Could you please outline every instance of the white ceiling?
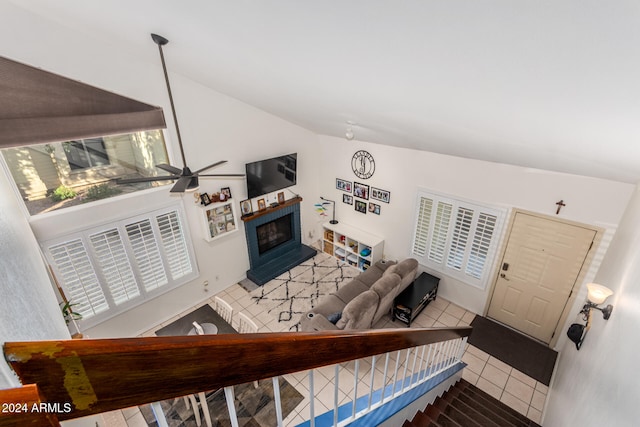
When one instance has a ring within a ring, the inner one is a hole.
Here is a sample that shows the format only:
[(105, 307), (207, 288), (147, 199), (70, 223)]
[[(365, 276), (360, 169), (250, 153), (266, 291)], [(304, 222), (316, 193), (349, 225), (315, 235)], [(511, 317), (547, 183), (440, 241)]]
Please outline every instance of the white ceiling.
[(151, 61), (157, 61), (157, 50), (148, 33), (155, 32), (171, 40), (164, 50), (169, 69), (188, 76), (216, 90), (253, 105), (320, 134), (343, 137), (349, 120), (354, 122), (355, 139), (477, 159), (635, 183), (640, 179), (640, 1), (612, 0), (269, 0), (107, 0), (15, 0), (15, 5), (113, 43)]

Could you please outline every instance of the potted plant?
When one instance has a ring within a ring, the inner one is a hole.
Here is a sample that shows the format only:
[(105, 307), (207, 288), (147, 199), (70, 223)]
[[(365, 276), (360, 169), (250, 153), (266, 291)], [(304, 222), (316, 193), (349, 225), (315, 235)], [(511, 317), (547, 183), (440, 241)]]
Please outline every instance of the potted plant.
[(63, 316), (67, 325), (72, 321), (81, 320), (83, 316), (80, 313), (74, 312), (72, 307), (78, 305), (78, 303), (72, 303), (69, 301), (61, 302), (60, 305)]

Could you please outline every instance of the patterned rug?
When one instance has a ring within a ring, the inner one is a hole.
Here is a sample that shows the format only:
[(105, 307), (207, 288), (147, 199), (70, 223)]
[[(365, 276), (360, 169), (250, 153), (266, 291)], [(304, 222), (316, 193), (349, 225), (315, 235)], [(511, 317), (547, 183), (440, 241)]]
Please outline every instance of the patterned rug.
[(265, 307), (270, 315), (277, 319), (279, 323), (289, 331), (299, 331), (299, 322), (301, 315), (317, 305), (318, 301), (327, 295), (338, 290), (342, 284), (346, 284), (360, 273), (357, 268), (349, 265), (343, 264), (335, 258), (319, 251), (317, 255), (286, 272), (251, 292), (250, 294), (255, 303)]
[[(277, 420), (274, 401), (272, 381), (268, 379), (259, 381), (259, 387), (255, 388), (252, 382), (234, 386), (235, 402), (239, 427), (270, 427), (275, 425)], [(161, 401), (161, 406), (167, 420), (169, 427), (196, 427), (197, 425), (193, 410), (185, 404), (183, 398)], [(229, 427), (231, 424), (223, 390), (219, 390), (214, 392), (206, 393), (207, 402), (212, 420), (212, 427)], [(279, 378), (282, 410), (284, 419), (303, 401), (303, 397), (292, 385), (282, 378)], [(150, 405), (140, 406), (140, 410), (148, 425), (154, 427), (158, 426), (152, 411)], [(205, 421), (201, 414), (201, 425), (206, 426)]]

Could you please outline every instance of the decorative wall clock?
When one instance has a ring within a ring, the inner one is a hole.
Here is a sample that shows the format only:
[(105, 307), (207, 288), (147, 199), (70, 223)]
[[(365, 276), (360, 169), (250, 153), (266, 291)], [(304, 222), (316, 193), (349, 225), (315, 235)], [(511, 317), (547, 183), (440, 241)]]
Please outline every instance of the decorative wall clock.
[(367, 179), (371, 177), (374, 173), (375, 169), (375, 162), (373, 156), (368, 152), (364, 150), (358, 150), (354, 155), (352, 159), (352, 170), (356, 176), (362, 179)]

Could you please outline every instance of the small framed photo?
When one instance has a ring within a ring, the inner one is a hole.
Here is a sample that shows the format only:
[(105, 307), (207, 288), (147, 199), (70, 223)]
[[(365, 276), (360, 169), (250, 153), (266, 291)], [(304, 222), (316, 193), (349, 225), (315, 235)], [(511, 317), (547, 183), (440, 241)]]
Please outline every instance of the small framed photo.
[(212, 202), (208, 194), (206, 193), (201, 193), (200, 196), (201, 204), (205, 206), (207, 206), (212, 203)]
[(348, 194), (343, 194), (343, 203), (350, 205), (353, 205), (353, 196)]
[(355, 197), (358, 197), (367, 200), (369, 199), (369, 186), (367, 185), (356, 182), (354, 182), (354, 186), (353, 193)]
[(352, 193), (352, 185), (351, 181), (341, 180), (343, 179), (336, 178), (336, 188), (339, 190), (344, 191), (348, 193)]
[(224, 194), (226, 200), (227, 199), (231, 199), (231, 192), (230, 187), (223, 187), (225, 188), (221, 188), (221, 194)]
[(241, 211), (241, 215), (244, 216), (250, 215), (253, 213), (251, 201), (252, 200), (249, 199), (245, 200), (240, 203)]
[(266, 203), (264, 198), (261, 198), (260, 200), (259, 198), (257, 202), (258, 210), (262, 210), (266, 209)]
[(283, 204), (285, 201), (285, 196), (284, 192), (279, 192), (277, 195), (278, 204)]
[(373, 203), (369, 202), (369, 212), (378, 215), (380, 215), (380, 205)]
[(357, 200), (355, 202), (355, 210), (362, 213), (366, 214), (367, 210), (367, 203), (363, 201)]
[(386, 203), (390, 203), (390, 192), (385, 190), (377, 189), (379, 188), (372, 187), (371, 190), (371, 199), (378, 200)]

